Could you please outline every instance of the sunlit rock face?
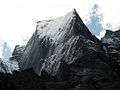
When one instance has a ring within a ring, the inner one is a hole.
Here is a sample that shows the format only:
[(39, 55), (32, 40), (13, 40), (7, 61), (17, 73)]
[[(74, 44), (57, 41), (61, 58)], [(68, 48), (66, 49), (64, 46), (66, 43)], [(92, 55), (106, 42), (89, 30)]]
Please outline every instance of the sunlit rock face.
[(38, 75), (40, 75), (42, 70), (44, 70), (53, 76), (56, 75), (59, 68), (61, 64), (61, 61), (63, 61), (69, 65), (76, 61), (78, 59), (85, 55), (85, 50), (90, 51), (87, 53), (91, 52), (90, 50), (97, 53), (98, 51), (102, 56), (104, 53), (103, 49), (101, 46), (100, 42), (95, 36), (90, 33), (88, 29), (84, 24), (77, 13), (76, 10), (72, 10), (72, 11), (68, 13), (64, 16), (53, 20), (39, 21), (37, 25), (37, 29), (31, 38), (26, 46), (23, 56), (21, 60), (20, 65), (21, 70), (27, 69), (32, 67)]

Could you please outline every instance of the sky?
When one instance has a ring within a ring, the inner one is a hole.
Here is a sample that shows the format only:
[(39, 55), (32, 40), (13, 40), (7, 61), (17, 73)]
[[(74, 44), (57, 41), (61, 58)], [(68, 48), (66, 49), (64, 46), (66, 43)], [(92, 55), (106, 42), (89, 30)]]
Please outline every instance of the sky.
[(93, 34), (94, 34), (99, 38), (103, 37), (106, 29), (109, 29), (114, 31), (120, 29), (120, 4), (119, 6), (120, 0), (0, 0), (0, 56), (3, 60), (7, 60), (11, 55), (11, 53), (14, 49), (15, 45), (22, 45), (26, 44), (29, 39), (32, 35), (33, 33), (36, 29), (36, 25), (38, 21), (56, 18), (64, 15), (68, 12), (70, 12), (74, 7), (78, 13), (83, 21), (87, 26)]

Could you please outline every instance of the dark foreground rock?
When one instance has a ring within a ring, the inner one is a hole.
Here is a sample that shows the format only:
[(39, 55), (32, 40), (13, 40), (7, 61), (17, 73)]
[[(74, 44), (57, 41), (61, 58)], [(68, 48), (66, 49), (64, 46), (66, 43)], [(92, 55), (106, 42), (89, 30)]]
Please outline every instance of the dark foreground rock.
[[(78, 73), (78, 75), (73, 76), (75, 77), (70, 78), (69, 76), (63, 80), (56, 79), (58, 78), (56, 77), (52, 77), (47, 74), (43, 70), (41, 75), (40, 78), (37, 74), (33, 73), (35, 72), (31, 69), (28, 70), (22, 71), (20, 72), (16, 72), (18, 71), (13, 72), (13, 75), (9, 74), (0, 74), (0, 90), (120, 90), (119, 83), (116, 81), (111, 80), (109, 77), (100, 75), (101, 74), (97, 74), (95, 75), (91, 73), (94, 71), (89, 71), (89, 74), (88, 71), (84, 71), (83, 73)], [(75, 73), (70, 73), (73, 74)]]

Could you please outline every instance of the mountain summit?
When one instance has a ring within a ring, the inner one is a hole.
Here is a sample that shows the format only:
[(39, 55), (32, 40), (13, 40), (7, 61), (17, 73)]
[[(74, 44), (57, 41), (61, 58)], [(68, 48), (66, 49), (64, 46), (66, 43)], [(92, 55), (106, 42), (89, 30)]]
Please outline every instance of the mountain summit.
[[(26, 46), (20, 47), (21, 46), (16, 46), (14, 51), (13, 52), (12, 56), (9, 61), (11, 63), (7, 66), (11, 66), (11, 67), (10, 71), (14, 73), (12, 74), (14, 75), (5, 75), (7, 74), (0, 75), (2, 78), (3, 83), (5, 83), (8, 81), (7, 87), (7, 89), (5, 89), (7, 85), (0, 85), (1, 86), (3, 87), (3, 90), (7, 90), (8, 90), (10, 86), (14, 88), (18, 88), (20, 90), (75, 90), (120, 90), (120, 66), (120, 42), (120, 38), (119, 31), (114, 32), (106, 31), (106, 35), (102, 39), (102, 41), (99, 41), (88, 29), (83, 22), (78, 14), (74, 8), (72, 11), (68, 13), (64, 16), (56, 18), (57, 19), (39, 21), (37, 24), (36, 29)], [(8, 69), (3, 69), (6, 64), (4, 65), (3, 66), (4, 62), (0, 61), (0, 70), (3, 71)], [(14, 72), (12, 71), (14, 70), (18, 70), (20, 72)], [(16, 65), (18, 69), (13, 69), (15, 68)], [(10, 65), (14, 62), (13, 66)], [(9, 79), (5, 79), (10, 77), (10, 82)]]
[[(86, 27), (77, 13), (75, 9), (72, 10), (72, 11), (68, 13), (64, 16), (51, 20), (39, 21), (37, 24), (37, 29), (31, 38), (26, 46), (26, 47), (21, 60), (20, 63), (20, 69), (22, 70), (30, 68), (33, 68), (38, 75), (40, 75), (42, 70), (44, 70), (50, 74), (52, 75), (56, 75), (61, 65), (61, 61), (63, 61), (68, 64), (70, 64), (74, 62), (79, 58), (82, 57), (83, 53), (82, 44), (86, 44), (90, 42), (91, 44), (98, 43), (98, 39), (90, 33), (90, 32), (87, 27)], [(98, 49), (102, 49), (97, 47), (96, 47)], [(89, 46), (87, 47), (91, 47), (93, 46)]]

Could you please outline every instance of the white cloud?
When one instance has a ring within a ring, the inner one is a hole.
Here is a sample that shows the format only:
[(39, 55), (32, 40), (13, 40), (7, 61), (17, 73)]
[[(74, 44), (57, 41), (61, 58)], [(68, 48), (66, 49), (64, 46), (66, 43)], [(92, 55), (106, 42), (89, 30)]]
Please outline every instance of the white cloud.
[[(100, 7), (101, 11), (104, 15), (104, 16), (101, 22), (104, 28), (108, 29), (117, 30), (120, 26), (120, 10), (119, 12), (120, 8), (120, 4), (119, 6), (120, 2), (120, 0), (95, 0), (98, 2), (96, 2)], [(112, 26), (113, 27), (108, 27), (107, 23), (108, 24), (111, 24)]]

